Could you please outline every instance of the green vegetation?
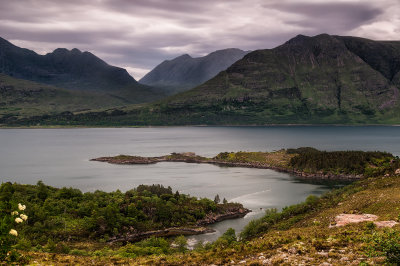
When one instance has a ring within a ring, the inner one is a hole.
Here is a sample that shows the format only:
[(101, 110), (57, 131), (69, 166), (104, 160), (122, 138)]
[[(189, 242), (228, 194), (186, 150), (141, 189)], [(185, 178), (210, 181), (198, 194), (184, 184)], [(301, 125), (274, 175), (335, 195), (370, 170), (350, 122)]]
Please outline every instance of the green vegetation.
[(134, 164), (155, 163), (165, 161), (183, 162), (192, 163), (209, 163), (221, 165), (261, 168), (268, 168), (288, 172), (305, 178), (322, 179), (358, 179), (364, 177), (395, 174), (396, 169), (400, 168), (400, 159), (389, 153), (383, 152), (347, 151), (320, 151), (314, 148), (306, 147), (300, 147), (302, 148), (282, 150), (270, 152), (222, 152), (212, 158), (208, 158), (196, 155), (193, 153), (174, 153), (170, 155), (155, 157), (145, 157), (125, 155), (120, 155), (112, 157), (101, 157), (92, 160), (117, 164)]
[(41, 181), (36, 185), (24, 185), (4, 183), (0, 186), (0, 196), (2, 200), (2, 210), (3, 216), (11, 211), (4, 204), (14, 204), (19, 201), (26, 202), (29, 225), (22, 228), (20, 234), (24, 236), (23, 240), (28, 242), (21, 245), (33, 247), (39, 245), (47, 245), (50, 250), (54, 249), (53, 244), (62, 241), (90, 241), (105, 242), (111, 239), (117, 239), (126, 235), (173, 227), (196, 227), (199, 221), (209, 215), (223, 214), (233, 208), (242, 208), (241, 204), (230, 203), (218, 204), (211, 200), (205, 198), (199, 199), (177, 192), (173, 193), (170, 187), (166, 188), (160, 185), (141, 185), (124, 193), (117, 191), (108, 193), (100, 191), (82, 193), (79, 189), (65, 188), (59, 189), (44, 185)]
[(13, 78), (4, 74), (0, 73), (0, 121), (14, 121), (26, 117), (30, 117), (38, 115), (50, 116), (56, 114), (66, 114), (72, 112), (79, 112), (86, 111), (90, 109), (96, 109), (113, 107), (126, 105), (127, 102), (118, 98), (102, 93), (72, 91), (30, 81)]
[(299, 153), (290, 159), (290, 166), (298, 170), (313, 173), (318, 172), (340, 174), (348, 174), (368, 176), (375, 176), (393, 173), (396, 169), (400, 167), (400, 162), (398, 158), (394, 158), (392, 154), (384, 152), (343, 151), (334, 151), (330, 152), (324, 151), (320, 151), (310, 148), (301, 148), (297, 150), (293, 149), (288, 150), (288, 153)]
[[(23, 252), (41, 263), (49, 260), (55, 263), (88, 263), (107, 264), (120, 263), (142, 265), (152, 265), (156, 264), (173, 265), (185, 263), (190, 265), (209, 264), (236, 264), (243, 263), (257, 265), (264, 263), (279, 264), (319, 264), (327, 262), (337, 265), (353, 263), (364, 265), (371, 265), (387, 263), (398, 263), (399, 245), (399, 226), (389, 229), (379, 228), (370, 222), (351, 224), (341, 227), (332, 226), (337, 215), (345, 213), (350, 214), (357, 214), (368, 213), (377, 215), (379, 220), (397, 220), (400, 212), (400, 186), (399, 177), (391, 176), (387, 177), (373, 177), (361, 180), (339, 189), (334, 190), (320, 197), (310, 196), (305, 202), (284, 208), (281, 212), (274, 210), (269, 210), (263, 218), (250, 224), (241, 235), (241, 240), (237, 240), (234, 230), (228, 229), (215, 243), (197, 244), (194, 251), (188, 251), (184, 246), (184, 240), (180, 238), (170, 239), (152, 238), (123, 246), (98, 246), (77, 244), (73, 245), (69, 242), (50, 242), (36, 250), (58, 252), (51, 254), (40, 252)], [(70, 246), (69, 254), (77, 254), (74, 256), (63, 255), (61, 243)]]

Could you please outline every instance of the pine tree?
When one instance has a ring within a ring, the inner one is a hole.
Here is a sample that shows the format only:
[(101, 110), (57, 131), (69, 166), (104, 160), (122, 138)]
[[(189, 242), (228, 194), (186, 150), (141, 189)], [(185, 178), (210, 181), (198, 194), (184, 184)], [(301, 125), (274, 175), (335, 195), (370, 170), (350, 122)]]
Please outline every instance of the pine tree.
[(214, 201), (216, 204), (220, 203), (220, 198), (218, 194), (217, 194), (214, 199)]

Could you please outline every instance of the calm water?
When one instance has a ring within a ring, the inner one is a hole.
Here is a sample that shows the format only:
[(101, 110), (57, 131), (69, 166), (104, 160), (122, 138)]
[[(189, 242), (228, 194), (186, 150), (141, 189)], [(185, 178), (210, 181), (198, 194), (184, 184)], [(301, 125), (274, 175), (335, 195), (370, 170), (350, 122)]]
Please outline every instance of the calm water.
[(111, 191), (118, 189), (124, 191), (135, 187), (140, 184), (163, 184), (181, 192), (195, 196), (213, 198), (217, 194), (226, 199), (242, 203), (254, 211), (244, 218), (222, 222), (214, 226), (218, 233), (207, 235), (197, 236), (192, 239), (212, 240), (231, 226), (238, 231), (250, 220), (263, 214), (264, 209), (274, 207), (279, 208), (302, 201), (310, 194), (318, 195), (330, 189), (328, 185), (315, 184), (302, 182), (287, 174), (279, 173), (270, 170), (220, 167), (211, 165), (176, 163), (163, 163), (152, 165), (112, 165), (88, 160), (96, 157), (123, 154), (147, 156), (157, 156), (177, 152), (191, 151), (204, 156), (213, 156), (222, 151), (271, 151), (283, 148), (291, 148), (310, 146), (326, 150), (379, 150), (391, 152), (395, 155), (400, 155), (400, 127), (300, 127), (180, 127), (158, 128), (118, 128), (96, 129), (0, 129), (0, 180), (23, 183), (34, 184), (39, 180), (56, 187), (69, 186), (78, 188), (84, 191), (104, 190)]

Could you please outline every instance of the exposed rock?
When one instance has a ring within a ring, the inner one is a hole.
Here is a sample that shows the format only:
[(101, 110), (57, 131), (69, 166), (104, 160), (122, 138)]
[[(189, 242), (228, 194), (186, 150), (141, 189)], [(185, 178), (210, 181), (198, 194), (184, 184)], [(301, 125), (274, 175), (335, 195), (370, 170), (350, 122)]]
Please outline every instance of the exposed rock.
[(378, 216), (371, 214), (341, 214), (335, 217), (335, 223), (334, 225), (330, 225), (330, 227), (334, 227), (335, 226), (337, 227), (344, 226), (350, 223), (357, 223), (369, 221), (374, 222), (374, 224), (378, 227), (390, 227), (390, 228), (398, 224), (398, 222), (392, 220), (388, 221), (376, 221), (378, 218)]
[(341, 214), (335, 217), (335, 222), (336, 224), (332, 226), (340, 227), (338, 226), (344, 226), (350, 223), (356, 223), (369, 221), (373, 221), (377, 220), (378, 216), (371, 214)]
[(375, 221), (374, 224), (378, 227), (390, 227), (390, 228), (400, 223), (397, 222), (392, 220), (388, 220), (390, 221)]
[(251, 210), (244, 208), (234, 208), (222, 214), (217, 214), (211, 213), (206, 215), (206, 217), (201, 220), (196, 224), (201, 225), (207, 225), (222, 221), (224, 220), (236, 218), (240, 218), (244, 217), (247, 213), (251, 212)]
[(322, 252), (318, 252), (317, 254), (323, 257), (328, 257), (329, 255), (329, 253), (328, 252), (320, 251)]

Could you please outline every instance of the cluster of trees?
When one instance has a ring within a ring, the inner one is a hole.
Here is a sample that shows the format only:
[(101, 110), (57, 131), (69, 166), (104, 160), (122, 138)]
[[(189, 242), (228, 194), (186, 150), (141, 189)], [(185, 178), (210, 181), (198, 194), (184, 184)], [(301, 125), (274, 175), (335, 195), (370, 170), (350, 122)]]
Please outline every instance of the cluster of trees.
[(319, 172), (339, 174), (361, 174), (367, 176), (374, 176), (392, 172), (399, 167), (399, 159), (394, 157), (392, 154), (384, 152), (345, 151), (332, 151), (334, 152), (320, 151), (313, 148), (304, 147), (306, 148), (292, 149), (288, 149), (287, 153), (298, 154), (291, 159), (289, 165), (298, 170), (310, 172)]
[[(225, 206), (205, 198), (200, 199), (176, 192), (174, 194), (171, 188), (160, 185), (143, 185), (123, 193), (118, 190), (110, 193), (99, 191), (83, 193), (79, 189), (69, 188), (56, 188), (48, 186), (39, 181), (36, 185), (27, 185), (4, 183), (0, 185), (0, 199), (11, 204), (22, 202), (26, 204), (28, 218), (27, 225), (22, 228), (21, 235), (32, 241), (32, 245), (48, 243), (49, 238), (53, 241), (78, 240), (89, 238), (103, 240), (107, 240), (107, 237), (116, 236), (127, 232), (132, 233), (165, 228), (169, 227), (194, 225), (209, 213), (217, 213), (223, 211)], [(3, 207), (0, 211), (0, 219), (10, 211)], [(0, 206), (9, 206), (9, 204), (3, 204)]]

